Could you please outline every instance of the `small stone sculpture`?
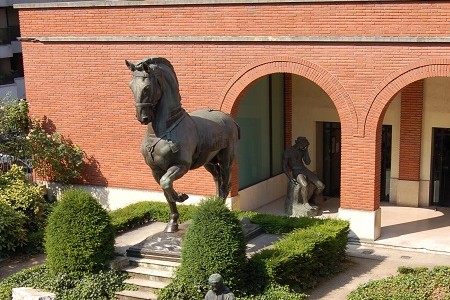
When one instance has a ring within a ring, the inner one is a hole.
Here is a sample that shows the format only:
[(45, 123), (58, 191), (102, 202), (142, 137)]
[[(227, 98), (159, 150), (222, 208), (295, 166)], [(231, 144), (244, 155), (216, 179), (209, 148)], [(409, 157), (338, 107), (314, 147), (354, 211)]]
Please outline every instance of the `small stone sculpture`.
[(285, 150), (283, 157), (283, 171), (289, 179), (288, 186), (288, 193), (286, 201), (285, 210), (288, 215), (295, 216), (315, 216), (318, 212), (318, 207), (310, 203), (313, 194), (318, 195), (324, 190), (325, 186), (319, 179), (316, 174), (309, 170), (305, 165), (309, 165), (311, 161), (308, 150), (309, 142), (306, 137), (298, 137), (296, 140), (294, 145)]
[(209, 290), (205, 296), (204, 300), (235, 300), (235, 296), (234, 295), (229, 289), (229, 288), (224, 285), (222, 276), (219, 274), (213, 274), (209, 277), (208, 282), (209, 284), (211, 289)]

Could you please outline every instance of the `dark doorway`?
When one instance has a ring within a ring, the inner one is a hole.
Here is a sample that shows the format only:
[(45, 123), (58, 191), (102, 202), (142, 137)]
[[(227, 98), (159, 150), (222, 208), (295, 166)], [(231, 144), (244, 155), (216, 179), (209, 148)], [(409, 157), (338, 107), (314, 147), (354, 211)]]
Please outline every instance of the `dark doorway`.
[(431, 205), (444, 206), (450, 207), (450, 128), (433, 128), (433, 140), (432, 159), (430, 193)]
[(323, 195), (330, 197), (340, 197), (340, 185), (341, 163), (341, 130), (340, 123), (336, 122), (323, 122), (323, 173), (325, 188)]
[(391, 165), (392, 135), (392, 125), (382, 125), (382, 145), (381, 156), (382, 154), (381, 161), (381, 178), (380, 185), (381, 187), (380, 200), (383, 201), (389, 202), (390, 192)]

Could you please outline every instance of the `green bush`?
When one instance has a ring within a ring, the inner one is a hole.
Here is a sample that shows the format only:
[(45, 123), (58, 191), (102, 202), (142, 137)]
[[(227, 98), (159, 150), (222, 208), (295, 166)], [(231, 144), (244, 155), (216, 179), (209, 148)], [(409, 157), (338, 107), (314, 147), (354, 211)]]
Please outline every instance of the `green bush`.
[(172, 300), (179, 299), (186, 300), (203, 298), (208, 289), (207, 281), (209, 276), (214, 273), (218, 273), (222, 275), (226, 285), (236, 293), (240, 291), (244, 282), (246, 259), (246, 245), (244, 238), (240, 221), (226, 207), (221, 199), (217, 198), (209, 198), (202, 202), (198, 207), (193, 216), (192, 222), (187, 231), (184, 237), (181, 260), (182, 262), (177, 271), (175, 280), (161, 294), (159, 299), (168, 299)]
[(18, 253), (28, 255), (32, 255), (37, 254), (44, 253), (44, 230), (41, 230), (33, 232), (28, 232), (26, 240), (26, 242), (18, 248), (16, 249), (16, 253)]
[(58, 273), (69, 274), (78, 274), (88, 272), (95, 272), (101, 269), (114, 255), (114, 231), (108, 214), (90, 194), (81, 190), (69, 190), (65, 192), (49, 217), (48, 224), (45, 231), (45, 248), (50, 269), (54, 274)]
[(450, 267), (440, 266), (432, 269), (418, 268), (400, 268), (399, 271), (404, 272), (397, 275), (389, 277), (385, 279), (371, 281), (360, 286), (349, 294), (348, 300), (379, 300), (377, 299), (401, 300), (406, 299), (411, 300), (434, 299), (450, 299)]
[(35, 231), (43, 228), (44, 220), (44, 206), (45, 200), (40, 187), (28, 182), (21, 167), (14, 165), (9, 171), (3, 174), (0, 174), (0, 202), (8, 205), (25, 216), (28, 230)]
[(314, 287), (317, 283), (320, 277), (325, 277), (338, 272), (342, 262), (345, 257), (345, 252), (349, 225), (347, 221), (327, 219), (328, 220), (321, 220), (322, 224), (306, 228), (297, 229), (283, 237), (279, 242), (275, 243), (273, 249), (265, 249), (253, 256), (251, 260), (264, 264), (269, 281), (282, 285), (287, 285), (296, 290), (305, 291)]
[(87, 274), (80, 278), (69, 275), (53, 275), (46, 264), (44, 264), (24, 270), (13, 275), (0, 282), (0, 299), (5, 300), (11, 300), (11, 296), (12, 288), (23, 286), (50, 291), (56, 294), (56, 298), (62, 300), (93, 300), (114, 299), (114, 292), (123, 290), (125, 286), (123, 282), (127, 275), (121, 272), (112, 270), (108, 271), (104, 271), (94, 274)]
[(237, 300), (303, 300), (307, 299), (307, 295), (302, 293), (298, 293), (292, 290), (287, 286), (283, 286), (274, 284), (270, 284), (264, 291), (264, 293), (240, 297), (237, 297)]
[[(118, 233), (152, 221), (165, 222), (169, 221), (170, 210), (168, 204), (165, 202), (155, 202), (145, 201), (132, 204), (122, 208), (110, 212), (110, 214), (113, 226)], [(185, 222), (191, 219), (193, 214), (196, 209), (196, 206), (190, 205), (178, 205), (178, 210), (180, 214), (179, 222)]]
[(314, 226), (323, 222), (323, 220), (315, 218), (305, 217), (293, 217), (264, 214), (254, 212), (242, 211), (236, 211), (235, 214), (239, 217), (245, 217), (249, 218), (252, 223), (257, 224), (262, 228), (265, 232), (273, 234), (285, 234), (293, 231), (294, 229), (303, 228)]
[(14, 252), (16, 248), (24, 244), (26, 240), (26, 234), (24, 217), (19, 213), (12, 208), (5, 204), (0, 202), (0, 257), (5, 257)]

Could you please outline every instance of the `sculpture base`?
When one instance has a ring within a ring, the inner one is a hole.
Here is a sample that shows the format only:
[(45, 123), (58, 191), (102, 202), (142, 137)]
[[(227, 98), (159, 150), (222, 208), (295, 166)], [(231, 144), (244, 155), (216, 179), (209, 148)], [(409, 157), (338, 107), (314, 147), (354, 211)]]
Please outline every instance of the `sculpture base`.
[[(179, 225), (178, 231), (169, 233), (167, 232), (161, 232), (151, 235), (141, 242), (127, 249), (126, 254), (129, 257), (149, 258), (173, 261), (179, 261), (181, 258), (181, 251), (182, 241), (189, 225), (190, 225), (190, 221)], [(244, 218), (241, 220), (245, 241), (247, 242), (263, 233), (263, 231), (259, 225), (252, 224), (248, 218)]]
[(240, 220), (242, 225), (244, 237), (244, 240), (247, 242), (263, 233), (263, 231), (261, 227), (259, 225), (251, 223), (251, 222), (249, 219), (244, 217)]
[[(315, 216), (319, 215), (320, 211), (319, 207), (310, 203), (309, 201), (302, 200), (301, 188), (302, 188), (299, 184), (295, 184), (289, 180), (287, 190), (287, 196), (285, 202), (285, 211), (286, 215), (296, 217), (302, 217), (309, 216), (307, 217)], [(309, 199), (314, 200), (314, 196), (315, 187), (313, 184), (309, 184), (307, 193)]]
[(184, 223), (179, 225), (178, 231), (174, 232), (159, 232), (148, 237), (141, 242), (129, 248), (126, 252), (129, 257), (151, 258), (156, 259), (160, 259), (172, 261), (179, 261), (181, 257), (181, 244), (186, 231), (190, 223)]

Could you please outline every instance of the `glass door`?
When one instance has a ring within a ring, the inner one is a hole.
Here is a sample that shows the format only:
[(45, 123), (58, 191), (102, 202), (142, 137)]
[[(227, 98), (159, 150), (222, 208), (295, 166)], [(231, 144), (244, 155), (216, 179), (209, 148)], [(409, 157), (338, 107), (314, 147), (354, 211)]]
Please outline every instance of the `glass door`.
[(391, 146), (392, 138), (392, 125), (382, 125), (382, 148), (381, 173), (381, 177), (380, 188), (381, 186), (380, 200), (383, 201), (389, 202), (390, 192), (391, 165), (391, 154), (392, 144)]
[(340, 123), (336, 122), (324, 122), (323, 125), (323, 172), (325, 188), (323, 195), (330, 197), (340, 197), (340, 184), (341, 162), (341, 130)]
[(430, 197), (431, 201), (430, 205), (443, 206), (450, 206), (450, 128), (433, 128), (432, 160), (431, 171)]

